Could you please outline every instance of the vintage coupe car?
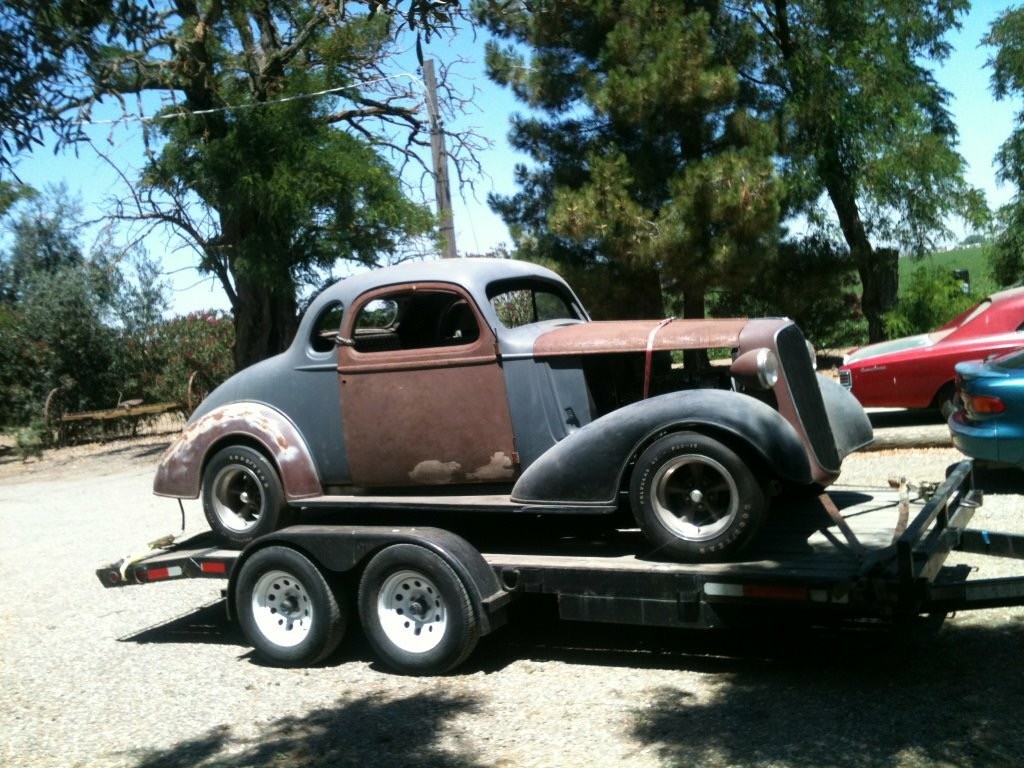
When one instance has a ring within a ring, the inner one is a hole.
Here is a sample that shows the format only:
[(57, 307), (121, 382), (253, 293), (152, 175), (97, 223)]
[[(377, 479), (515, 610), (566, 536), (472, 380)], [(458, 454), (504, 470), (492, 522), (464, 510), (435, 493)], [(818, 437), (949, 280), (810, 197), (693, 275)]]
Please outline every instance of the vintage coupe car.
[[(422, 511), (424, 523), (437, 511), (612, 515), (630, 511), (658, 553), (675, 558), (722, 559), (748, 543), (766, 514), (771, 493), (782, 488), (827, 486), (838, 476), (843, 457), (872, 440), (871, 427), (861, 407), (844, 389), (814, 371), (813, 351), (798, 328), (787, 319), (593, 322), (572, 290), (555, 272), (528, 263), (497, 259), (461, 259), (407, 264), (350, 277), (323, 291), (305, 311), (295, 340), (285, 353), (241, 371), (209, 395), (161, 460), (153, 486), (156, 495), (201, 499), (209, 524), (224, 541), (238, 545), (290, 523), (300, 508), (370, 511), (386, 524), (390, 514)], [(732, 364), (690, 370), (672, 363), (671, 350), (733, 349)]]
[(959, 407), (948, 419), (953, 444), (962, 452), (976, 459), (1024, 467), (1024, 349), (983, 361), (962, 362), (955, 367)]
[(1024, 288), (997, 292), (933, 332), (865, 346), (847, 353), (839, 372), (839, 379), (865, 407), (892, 407), (916, 409), (939, 409), (947, 418), (955, 408), (955, 363), (1010, 351), (1024, 344)]

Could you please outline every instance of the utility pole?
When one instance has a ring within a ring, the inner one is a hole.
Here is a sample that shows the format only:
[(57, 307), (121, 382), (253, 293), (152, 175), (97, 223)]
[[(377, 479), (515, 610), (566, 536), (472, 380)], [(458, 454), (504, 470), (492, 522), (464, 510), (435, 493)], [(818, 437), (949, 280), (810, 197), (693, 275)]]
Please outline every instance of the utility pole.
[(437, 98), (433, 59), (425, 59), (423, 63), (424, 80), (427, 94), (427, 105), (430, 124), (431, 145), (435, 185), (435, 196), (442, 240), (442, 253), (444, 258), (457, 258), (446, 154)]

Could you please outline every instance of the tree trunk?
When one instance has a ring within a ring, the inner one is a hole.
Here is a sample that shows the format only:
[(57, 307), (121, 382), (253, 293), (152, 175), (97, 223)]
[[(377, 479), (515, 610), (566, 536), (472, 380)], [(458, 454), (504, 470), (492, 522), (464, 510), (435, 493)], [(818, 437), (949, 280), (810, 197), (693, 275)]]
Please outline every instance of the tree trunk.
[[(275, 291), (264, 282), (237, 278), (236, 283), (236, 299), (233, 305), (235, 334), (234, 357), (236, 371), (284, 351), (290, 344), (297, 328), (297, 307), (293, 287), (290, 292), (279, 286)], [(286, 284), (291, 285), (290, 279)]]
[(855, 185), (843, 168), (837, 151), (828, 148), (825, 159), (819, 161), (819, 169), (835, 211), (842, 231), (858, 270), (862, 285), (861, 309), (868, 323), (869, 343), (885, 340), (885, 334), (882, 315), (894, 306), (898, 279), (895, 274), (896, 252), (889, 249), (881, 249), (876, 252), (870, 242), (860, 214), (855, 192)]
[[(686, 284), (683, 291), (683, 316), (687, 319), (704, 319), (706, 315), (706, 290), (704, 285)], [(707, 349), (688, 349), (683, 351), (683, 365), (686, 370), (692, 373), (697, 373), (708, 370), (710, 366), (710, 360)]]

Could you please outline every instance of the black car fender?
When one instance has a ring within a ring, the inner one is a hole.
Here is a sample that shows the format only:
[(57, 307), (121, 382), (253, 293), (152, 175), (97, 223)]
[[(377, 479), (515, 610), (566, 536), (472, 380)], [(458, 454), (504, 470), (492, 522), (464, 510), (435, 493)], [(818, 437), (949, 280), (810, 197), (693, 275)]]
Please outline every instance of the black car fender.
[(674, 392), (634, 403), (602, 416), (565, 438), (543, 454), (524, 471), (512, 490), (512, 500), (521, 503), (561, 504), (615, 504), (619, 489), (623, 487), (630, 464), (644, 448), (661, 434), (674, 431), (691, 430), (718, 437), (755, 455), (776, 479), (804, 485), (812, 482), (811, 470), (805, 449), (793, 427), (772, 407), (747, 395), (729, 391), (703, 389)]

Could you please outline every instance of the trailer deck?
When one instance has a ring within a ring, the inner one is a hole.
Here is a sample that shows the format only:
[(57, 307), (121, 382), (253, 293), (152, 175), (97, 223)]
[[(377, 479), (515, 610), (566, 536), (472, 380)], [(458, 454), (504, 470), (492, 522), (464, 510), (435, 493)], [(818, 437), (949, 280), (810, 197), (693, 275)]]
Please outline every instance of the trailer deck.
[[(473, 588), (486, 633), (504, 622), (504, 607), (513, 599), (532, 594), (555, 595), (562, 619), (682, 627), (707, 628), (770, 621), (899, 621), (964, 609), (1024, 604), (1024, 575), (990, 580), (969, 578), (970, 567), (944, 565), (951, 550), (1024, 560), (1024, 536), (969, 529), (968, 525), (982, 498), (972, 487), (971, 462), (963, 461), (938, 488), (910, 489), (907, 485), (877, 490), (833, 489), (830, 494), (788, 502), (786, 509), (775, 510), (742, 561), (697, 564), (676, 562), (659, 557), (638, 530), (610, 530), (570, 535), (571, 528), (494, 523), (494, 517), (451, 530), (413, 526), (297, 525), (270, 535), (268, 546), (291, 548), (304, 554), (325, 573), (359, 573), (371, 557), (393, 543), (409, 543), (437, 551)], [(191, 578), (235, 579), (239, 564), (262, 546), (259, 540), (242, 551), (221, 548), (207, 533), (142, 556), (112, 564), (96, 571), (107, 587)]]

